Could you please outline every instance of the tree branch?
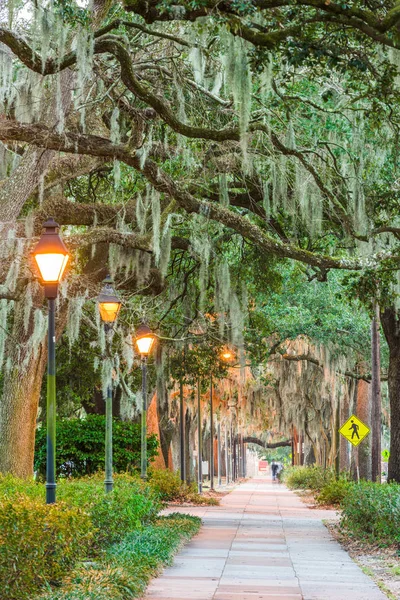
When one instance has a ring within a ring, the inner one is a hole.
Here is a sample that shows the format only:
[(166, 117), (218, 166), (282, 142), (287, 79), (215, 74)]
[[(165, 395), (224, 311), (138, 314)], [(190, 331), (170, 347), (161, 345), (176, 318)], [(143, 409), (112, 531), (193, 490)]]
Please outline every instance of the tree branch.
[(173, 179), (160, 169), (154, 161), (147, 159), (142, 165), (140, 153), (132, 152), (127, 146), (120, 144), (114, 144), (108, 140), (98, 136), (69, 133), (58, 134), (41, 125), (27, 125), (3, 119), (0, 123), (0, 139), (23, 141), (42, 147), (70, 153), (89, 154), (93, 156), (104, 156), (115, 158), (143, 173), (145, 177), (160, 193), (164, 193), (176, 200), (177, 204), (188, 213), (198, 213), (221, 223), (227, 227), (236, 231), (253, 243), (262, 250), (280, 257), (293, 259), (320, 268), (331, 269), (359, 270), (362, 266), (359, 262), (347, 259), (342, 259), (314, 253), (291, 244), (285, 243), (270, 236), (248, 219), (239, 215), (231, 210), (203, 200), (199, 200), (183, 189), (179, 187)]

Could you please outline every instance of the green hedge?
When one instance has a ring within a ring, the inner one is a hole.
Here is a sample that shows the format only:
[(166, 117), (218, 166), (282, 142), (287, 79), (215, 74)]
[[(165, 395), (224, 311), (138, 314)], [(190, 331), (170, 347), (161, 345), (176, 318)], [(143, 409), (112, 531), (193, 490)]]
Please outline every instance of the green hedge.
[(354, 534), (360, 539), (387, 545), (400, 542), (400, 485), (395, 483), (389, 484), (381, 484), (363, 481), (349, 487), (341, 503), (342, 511), (342, 517), (341, 524)]
[(9, 477), (0, 477), (0, 589), (7, 600), (21, 600), (30, 599), (46, 584), (58, 584), (79, 560), (94, 558), (109, 545), (122, 539), (127, 532), (138, 531), (155, 521), (162, 504), (159, 497), (149, 485), (127, 475), (116, 476), (114, 492), (106, 495), (103, 490), (103, 476), (98, 476), (81, 480), (61, 481), (57, 488), (57, 505), (44, 505), (45, 489), (43, 484), (23, 482)]
[[(69, 476), (80, 477), (86, 475), (91, 475), (100, 470), (104, 470), (105, 442), (105, 415), (87, 415), (86, 419), (61, 419), (57, 421), (56, 454), (57, 476)], [(140, 425), (113, 418), (113, 466), (115, 472), (124, 472), (136, 469), (140, 466), (141, 432)], [(42, 427), (36, 432), (35, 455), (34, 469), (44, 478), (46, 467), (46, 428)], [(147, 453), (149, 462), (157, 455), (158, 440), (156, 435), (150, 434), (147, 438)]]

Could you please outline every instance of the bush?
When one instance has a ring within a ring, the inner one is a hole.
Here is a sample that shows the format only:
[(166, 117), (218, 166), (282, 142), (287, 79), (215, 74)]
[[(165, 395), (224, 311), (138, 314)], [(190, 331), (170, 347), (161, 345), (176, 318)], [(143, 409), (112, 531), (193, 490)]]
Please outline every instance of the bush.
[(105, 545), (115, 542), (128, 532), (137, 529), (154, 520), (163, 506), (158, 496), (151, 487), (139, 479), (126, 474), (114, 476), (114, 492), (109, 494), (104, 494), (104, 474), (100, 473), (95, 476), (77, 480), (61, 481), (58, 487), (58, 497), (69, 504), (80, 506), (84, 506), (90, 515), (94, 527), (97, 531), (96, 545)]
[(283, 482), (291, 489), (308, 489), (316, 491), (320, 491), (325, 486), (329, 483), (335, 480), (335, 473), (333, 469), (325, 469), (319, 466), (293, 466), (295, 467), (290, 467), (284, 470), (283, 475)]
[(94, 530), (89, 515), (79, 508), (69, 507), (63, 503), (47, 506), (38, 500), (22, 496), (16, 496), (13, 500), (5, 499), (0, 501), (0, 587), (5, 598), (9, 600), (30, 598), (46, 581), (59, 582), (75, 563), (77, 558), (85, 555), (93, 541)]
[[(57, 475), (78, 477), (93, 474), (99, 470), (104, 470), (105, 442), (105, 415), (87, 415), (86, 419), (61, 419), (57, 421), (56, 454)], [(138, 468), (140, 464), (141, 434), (140, 425), (134, 423), (122, 421), (115, 418), (113, 422), (113, 466), (115, 472), (122, 472), (131, 471)], [(35, 468), (41, 476), (45, 477), (46, 465), (46, 427), (41, 427), (36, 433), (35, 456)], [(150, 434), (147, 439), (147, 453), (149, 462), (157, 455), (158, 441), (156, 434)]]
[(139, 479), (128, 475), (116, 475), (114, 489), (109, 495), (104, 493), (104, 474), (98, 474), (94, 477), (61, 481), (57, 488), (57, 504), (48, 506), (44, 505), (45, 485), (34, 482), (27, 483), (11, 477), (0, 477), (0, 590), (5, 590), (5, 597), (9, 600), (30, 598), (45, 582), (56, 583), (80, 560), (97, 557), (110, 544), (121, 540), (128, 532), (139, 531), (155, 521), (162, 504), (158, 496), (150, 486)]
[(342, 517), (341, 524), (361, 539), (367, 539), (372, 542), (377, 542), (385, 545), (400, 542), (400, 485), (395, 483), (389, 484), (381, 484), (365, 481), (350, 486), (342, 502)]
[(191, 485), (181, 481), (179, 473), (173, 472), (168, 469), (164, 470), (151, 470), (149, 473), (149, 484), (163, 501), (191, 502), (195, 504), (199, 504), (218, 505), (219, 503), (216, 498), (199, 495), (197, 491), (197, 485), (193, 482)]
[(168, 469), (163, 470), (151, 470), (149, 473), (149, 483), (151, 486), (163, 501), (182, 501), (187, 500), (187, 496), (194, 491), (192, 486), (188, 486), (185, 482), (182, 482), (179, 474)]
[(317, 504), (332, 505), (336, 505), (340, 506), (352, 486), (355, 485), (354, 482), (348, 480), (346, 476), (342, 475), (339, 479), (331, 481), (324, 485), (316, 497)]

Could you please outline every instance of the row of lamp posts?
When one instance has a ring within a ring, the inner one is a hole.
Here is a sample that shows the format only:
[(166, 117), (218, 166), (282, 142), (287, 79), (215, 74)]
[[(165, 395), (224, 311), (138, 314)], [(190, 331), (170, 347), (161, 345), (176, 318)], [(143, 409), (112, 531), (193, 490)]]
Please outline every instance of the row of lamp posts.
[[(56, 500), (56, 403), (55, 368), (55, 342), (56, 338), (55, 323), (55, 302), (57, 297), (59, 285), (69, 259), (69, 253), (58, 232), (59, 226), (51, 217), (43, 225), (44, 230), (39, 241), (34, 250), (33, 254), (43, 282), (44, 294), (48, 301), (48, 364), (47, 387), (47, 431), (46, 454), (46, 504), (53, 504)], [(136, 332), (136, 344), (141, 356), (142, 374), (142, 416), (141, 439), (141, 475), (142, 479), (147, 479), (147, 359), (155, 342), (155, 336), (147, 325), (141, 324)], [(115, 293), (109, 275), (104, 282), (104, 286), (97, 299), (100, 315), (104, 325), (106, 342), (110, 342), (113, 325), (117, 319), (121, 306), (121, 301)], [(112, 380), (107, 387), (106, 410), (105, 455), (105, 489), (108, 493), (113, 489), (112, 456)]]
[[(59, 225), (51, 218), (44, 223), (44, 231), (33, 253), (43, 282), (45, 296), (48, 300), (48, 364), (47, 387), (47, 449), (46, 472), (46, 503), (51, 504), (56, 501), (56, 454), (55, 450), (56, 430), (55, 344), (55, 303), (58, 292), (58, 287), (69, 259), (69, 253), (58, 232)], [(141, 324), (136, 333), (136, 343), (141, 357), (142, 379), (141, 451), (141, 479), (147, 479), (147, 359), (155, 342), (155, 336), (147, 325)], [(100, 315), (104, 325), (106, 341), (110, 341), (112, 330), (121, 307), (121, 302), (113, 289), (111, 280), (108, 276), (104, 282), (104, 286), (97, 299)], [(112, 380), (107, 387), (106, 411), (105, 458), (105, 489), (108, 493), (113, 489), (112, 466)], [(210, 458), (210, 487), (214, 490), (213, 380), (211, 375), (210, 384), (211, 439)], [(200, 386), (199, 382), (198, 391), (198, 479), (199, 491), (202, 492), (202, 456)], [(183, 387), (181, 383), (180, 389), (181, 477), (185, 479), (184, 450), (184, 432)], [(222, 355), (223, 360), (228, 361), (233, 358), (233, 353), (227, 349)], [(218, 471), (220, 480), (220, 464)]]

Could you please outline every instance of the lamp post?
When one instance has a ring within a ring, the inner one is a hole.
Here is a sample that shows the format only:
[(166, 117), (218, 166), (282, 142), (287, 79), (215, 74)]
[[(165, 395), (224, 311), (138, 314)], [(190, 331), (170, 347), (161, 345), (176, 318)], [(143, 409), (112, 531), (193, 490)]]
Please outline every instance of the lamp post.
[(202, 436), (201, 413), (201, 382), (199, 378), (197, 389), (197, 418), (198, 424), (197, 422), (198, 428), (198, 493), (202, 493), (203, 478), (202, 465)]
[(180, 473), (181, 481), (184, 482), (186, 478), (185, 475), (185, 419), (183, 387), (183, 383), (181, 378), (180, 383), (180, 393), (179, 391), (180, 397)]
[(47, 387), (47, 434), (46, 457), (46, 504), (53, 504), (56, 500), (56, 456), (55, 452), (56, 436), (56, 393), (55, 370), (55, 301), (57, 297), (58, 287), (69, 258), (67, 249), (58, 233), (59, 226), (52, 217), (43, 224), (44, 231), (33, 253), (43, 283), (45, 296), (48, 300), (48, 364)]
[(217, 429), (217, 466), (218, 486), (220, 487), (222, 483), (221, 476), (221, 429), (220, 422), (218, 422)]
[(211, 374), (210, 379), (210, 490), (214, 490), (214, 433), (213, 410), (213, 379)]
[[(228, 428), (226, 424), (225, 429), (225, 458), (226, 480), (226, 484), (230, 483), (229, 482), (229, 463), (233, 464), (229, 460), (229, 447), (228, 432)], [(235, 354), (228, 348), (225, 348), (221, 355), (221, 358), (224, 362), (229, 363), (235, 358)], [(232, 431), (231, 433), (230, 445), (231, 453), (232, 457)], [(234, 477), (233, 476), (233, 469), (231, 469), (231, 480), (233, 481)], [(218, 477), (220, 486), (220, 474)]]
[[(112, 281), (109, 275), (104, 280), (104, 285), (97, 299), (98, 307), (102, 321), (104, 325), (104, 329), (107, 343), (111, 335), (113, 325), (116, 320), (121, 307), (121, 301), (116, 295), (112, 286)], [(105, 489), (106, 493), (112, 491), (113, 487), (113, 462), (112, 439), (112, 381), (110, 381), (107, 387), (106, 410), (105, 450)]]
[(142, 403), (141, 426), (141, 478), (146, 481), (147, 478), (147, 359), (152, 349), (155, 340), (155, 336), (149, 327), (142, 323), (136, 331), (136, 345), (141, 356), (142, 380)]

